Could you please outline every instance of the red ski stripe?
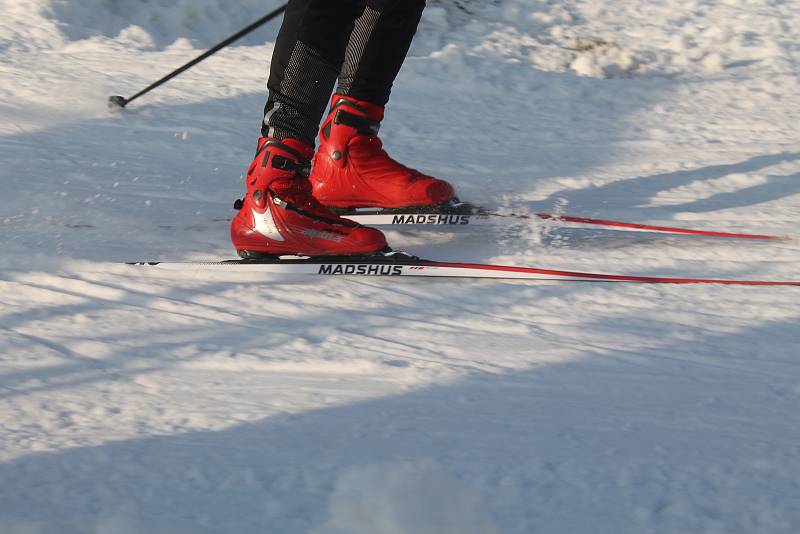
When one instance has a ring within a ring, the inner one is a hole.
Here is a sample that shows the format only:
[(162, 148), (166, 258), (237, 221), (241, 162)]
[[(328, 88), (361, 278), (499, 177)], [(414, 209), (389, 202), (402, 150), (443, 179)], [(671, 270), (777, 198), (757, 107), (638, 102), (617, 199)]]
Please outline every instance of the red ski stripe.
[(546, 220), (560, 221), (577, 223), (636, 229), (645, 231), (662, 232), (678, 234), (700, 235), (701, 236), (731, 238), (763, 240), (790, 240), (791, 238), (784, 236), (765, 235), (712, 231), (699, 230), (682, 228), (657, 226), (634, 223), (586, 218), (582, 217), (562, 216), (543, 213), (537, 213), (537, 217)]
[(800, 286), (800, 282), (780, 281), (730, 280), (718, 279), (679, 278), (620, 275), (554, 270), (509, 266), (462, 263), (432, 262), (430, 266), (454, 268), (460, 268), (506, 272), (513, 272), (551, 276), (558, 276), (579, 279), (589, 279), (601, 281), (612, 281), (669, 284), (713, 284), (736, 285), (767, 286)]

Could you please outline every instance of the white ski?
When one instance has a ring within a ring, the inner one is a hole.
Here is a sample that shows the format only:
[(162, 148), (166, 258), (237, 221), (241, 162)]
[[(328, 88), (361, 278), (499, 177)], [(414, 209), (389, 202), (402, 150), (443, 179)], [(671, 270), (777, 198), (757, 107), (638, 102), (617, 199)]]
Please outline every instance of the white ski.
[(544, 269), (527, 267), (433, 261), (421, 259), (401, 253), (390, 253), (385, 256), (315, 258), (288, 256), (273, 259), (194, 262), (138, 262), (130, 265), (173, 270), (211, 270), (215, 271), (254, 272), (269, 274), (293, 275), (415, 277), (494, 279), (510, 279), (535, 281), (614, 282), (666, 284), (712, 284), (766, 286), (800, 286), (800, 281), (770, 281), (703, 278), (679, 278), (623, 275)]
[(687, 235), (703, 237), (773, 241), (786, 240), (791, 238), (781, 236), (663, 226), (542, 213), (532, 215), (518, 214), (504, 214), (479, 210), (469, 213), (429, 210), (422, 210), (418, 212), (404, 212), (400, 210), (377, 210), (373, 208), (357, 208), (350, 211), (340, 212), (341, 216), (367, 226), (418, 227), (458, 227), (496, 224), (502, 220), (545, 220), (560, 227), (583, 228), (591, 227), (617, 231), (655, 233), (673, 235)]

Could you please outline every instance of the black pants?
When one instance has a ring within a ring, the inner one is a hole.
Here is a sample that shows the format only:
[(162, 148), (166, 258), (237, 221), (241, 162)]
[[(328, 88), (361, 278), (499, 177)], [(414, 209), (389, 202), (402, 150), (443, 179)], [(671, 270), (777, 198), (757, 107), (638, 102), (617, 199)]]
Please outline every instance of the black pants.
[(262, 130), (262, 135), (281, 139), (293, 137), (313, 146), (319, 124), (337, 79), (339, 93), (382, 106), (388, 102), (392, 84), (404, 61), (425, 5), (425, 0), (290, 0), (273, 55), (268, 86), (269, 94)]

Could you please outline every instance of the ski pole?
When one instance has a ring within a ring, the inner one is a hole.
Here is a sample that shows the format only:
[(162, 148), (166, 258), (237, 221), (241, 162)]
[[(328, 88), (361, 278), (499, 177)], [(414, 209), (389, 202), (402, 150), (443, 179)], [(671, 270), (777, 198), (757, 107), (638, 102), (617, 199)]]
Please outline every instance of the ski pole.
[(284, 12), (288, 5), (285, 4), (233, 35), (213, 47), (201, 55), (172, 72), (139, 92), (128, 98), (118, 95), (109, 97), (108, 105), (110, 109), (119, 108), (125, 108), (129, 103), (160, 86), (204, 60), (263, 25), (275, 18)]

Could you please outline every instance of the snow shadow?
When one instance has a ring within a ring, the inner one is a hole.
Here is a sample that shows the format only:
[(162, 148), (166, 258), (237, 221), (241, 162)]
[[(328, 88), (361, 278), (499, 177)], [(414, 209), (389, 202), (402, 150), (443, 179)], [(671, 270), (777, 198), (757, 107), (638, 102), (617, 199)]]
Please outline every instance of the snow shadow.
[[(0, 281), (11, 282), (8, 290), (26, 294), (46, 294), (49, 303), (21, 310), (9, 308), (0, 311), (0, 354), (19, 354), (26, 347), (42, 348), (61, 359), (61, 364), (36, 366), (0, 374), (0, 399), (14, 399), (41, 392), (53, 392), (115, 379), (129, 380), (170, 369), (181, 361), (188, 362), (203, 356), (204, 347), (248, 346), (259, 351), (280, 351), (288, 336), (280, 334), (265, 335), (264, 323), (274, 332), (291, 332), (297, 329), (297, 320), (276, 315), (264, 315), (251, 322), (241, 320), (241, 315), (221, 300), (217, 304), (196, 302), (198, 297), (220, 294), (229, 288), (218, 282), (201, 283), (186, 289), (179, 280), (138, 289), (118, 280), (98, 280), (90, 274), (47, 276), (30, 279), (26, 274), (0, 273)], [(136, 314), (152, 318), (145, 335), (132, 324), (127, 327), (97, 318), (108, 318), (119, 314), (122, 324)], [(310, 324), (326, 325), (332, 312), (324, 306), (317, 311), (307, 310), (303, 319)], [(326, 329), (321, 329), (318, 337), (308, 332), (301, 335), (310, 342), (319, 342), (325, 337)], [(188, 346), (199, 348), (184, 360), (175, 356)], [(85, 329), (77, 325), (77, 318), (87, 318), (93, 326)], [(262, 284), (265, 291), (282, 284), (279, 278), (269, 284)], [(98, 346), (112, 349), (102, 357), (95, 353)], [(95, 350), (79, 348), (84, 341), (91, 343)], [(283, 285), (295, 283), (286, 278)], [(149, 280), (145, 272), (141, 281)], [(308, 291), (307, 285), (297, 284)]]
[[(796, 386), (796, 320), (763, 322), (737, 331), (715, 334), (693, 329), (703, 341), (654, 343), (649, 350), (586, 346), (580, 358), (506, 373), (474, 372), (451, 384), (440, 384), (404, 394), (292, 415), (283, 415), (218, 431), (148, 437), (25, 457), (0, 465), (0, 524), (7, 533), (215, 532), (422, 533), (532, 532), (619, 533), (702, 531), (790, 533), (800, 524), (800, 508), (796, 507), (798, 460), (796, 415), (800, 407)], [(654, 339), (669, 339), (669, 323), (631, 313), (627, 318)], [(607, 322), (586, 327), (607, 328)]]
[[(310, 284), (301, 277), (271, 277), (269, 282), (251, 278), (250, 283), (238, 275), (226, 282), (202, 281), (187, 286), (179, 273), (172, 278), (160, 278), (156, 272), (117, 269), (118, 275), (100, 276), (91, 273), (53, 274), (0, 273), (8, 292), (45, 298), (40, 304), (17, 309), (10, 306), (0, 312), (0, 352), (17, 355), (25, 347), (43, 348), (63, 361), (59, 364), (38, 366), (0, 374), (0, 399), (13, 399), (40, 392), (50, 393), (117, 378), (129, 380), (203, 358), (206, 352), (222, 348), (237, 353), (281, 353), (287, 343), (298, 337), (312, 344), (327, 343), (330, 337), (343, 337), (325, 350), (359, 352), (373, 358), (377, 346), (386, 346), (386, 360), (391, 365), (397, 349), (428, 357), (433, 362), (448, 361), (451, 368), (501, 370), (504, 366), (485, 363), (477, 365), (456, 355), (457, 346), (444, 351), (428, 346), (424, 338), (417, 341), (405, 338), (403, 328), (434, 327), (462, 339), (492, 334), (492, 330), (475, 324), (462, 334), (463, 326), (448, 320), (420, 316), (419, 309), (445, 309), (462, 321), (484, 323), (498, 318), (474, 302), (495, 302), (506, 297), (510, 287), (496, 292), (494, 283), (474, 283), (463, 298), (426, 291), (431, 286), (460, 287), (459, 282), (407, 281), (402, 287), (380, 280), (330, 280), (328, 285)], [(349, 294), (383, 304), (377, 309), (359, 307), (346, 310), (351, 321), (331, 327), (331, 318), (343, 311), (328, 299), (343, 289)], [(268, 302), (274, 310), (242, 312), (229, 307), (227, 299), (207, 301), (226, 292), (244, 289), (252, 282), (247, 301)], [(302, 306), (302, 321), (280, 314), (290, 304)], [(145, 318), (146, 337), (130, 319), (137, 314)], [(574, 287), (551, 288), (563, 299), (579, 289)], [(371, 333), (370, 324), (390, 327), (377, 333)], [(195, 349), (184, 358), (176, 356), (189, 345)], [(515, 328), (536, 328), (532, 323), (518, 323)], [(88, 350), (79, 348), (84, 341), (94, 344)], [(96, 346), (105, 347), (103, 357), (97, 354)], [(390, 303), (393, 311), (389, 314), (382, 308)], [(311, 332), (303, 325), (318, 325)], [(281, 294), (273, 294), (276, 287), (284, 289)]]
[[(8, 354), (19, 354), (24, 346), (44, 348), (59, 357), (63, 363), (29, 368), (0, 374), (0, 399), (12, 399), (40, 392), (50, 392), (93, 384), (115, 377), (131, 380), (139, 376), (163, 371), (175, 362), (164, 361), (164, 356), (178, 353), (189, 344), (211, 342), (219, 337), (219, 333), (209, 334), (208, 323), (229, 331), (231, 335), (246, 333), (257, 328), (232, 321), (216, 320), (193, 314), (191, 310), (170, 312), (170, 316), (205, 322), (206, 326), (186, 327), (175, 329), (154, 329), (144, 348), (137, 340), (141, 340), (142, 333), (137, 331), (121, 332), (114, 328), (99, 327), (90, 332), (72, 335), (62, 333), (58, 335), (46, 332), (34, 334), (23, 332), (24, 326), (41, 321), (42, 309), (22, 311), (0, 315), (0, 350)], [(123, 299), (104, 299), (96, 294), (80, 304), (51, 305), (47, 307), (50, 325), (61, 321), (70, 322), (75, 317), (96, 314), (108, 314), (120, 310), (147, 312), (157, 307), (159, 302), (171, 302), (180, 305), (180, 297), (187, 294), (178, 290), (167, 290), (157, 296), (127, 289)], [(50, 292), (55, 300), (65, 297), (75, 297), (75, 301), (86, 299), (86, 294), (57, 288), (51, 285), (22, 282), (19, 290), (37, 290)], [(90, 352), (72, 348), (73, 344), (87, 341), (99, 345), (112, 345), (116, 347), (112, 354), (100, 359)], [(265, 340), (263, 348), (268, 349), (272, 346)], [(185, 300), (185, 306), (191, 309), (192, 303)], [(204, 307), (213, 313), (214, 306)], [(217, 309), (223, 315), (225, 310)]]
[(778, 164), (800, 160), (800, 152), (783, 152), (757, 156), (735, 163), (702, 167), (694, 169), (644, 176), (616, 181), (604, 185), (592, 186), (581, 189), (560, 191), (551, 195), (548, 199), (533, 204), (542, 208), (563, 203), (573, 209), (588, 213), (597, 212), (598, 199), (602, 199), (603, 213), (633, 215), (654, 219), (668, 219), (681, 212), (700, 213), (755, 205), (789, 197), (800, 193), (800, 182), (798, 173), (787, 175), (769, 175), (764, 183), (727, 192), (721, 192), (699, 200), (665, 206), (647, 206), (658, 193), (697, 182), (714, 180), (732, 175), (757, 172)]

